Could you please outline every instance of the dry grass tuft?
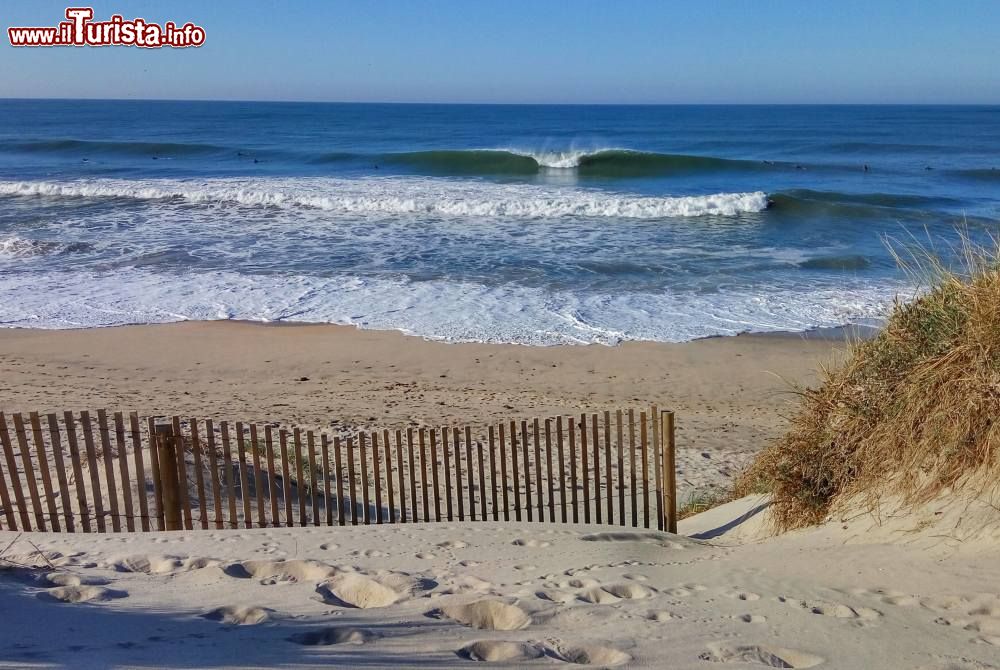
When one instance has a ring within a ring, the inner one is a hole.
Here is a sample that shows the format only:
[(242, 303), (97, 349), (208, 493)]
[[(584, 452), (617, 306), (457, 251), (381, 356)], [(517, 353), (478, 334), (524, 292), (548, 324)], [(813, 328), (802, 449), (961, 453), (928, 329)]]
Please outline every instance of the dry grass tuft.
[(736, 495), (767, 491), (772, 494), (774, 519), (779, 531), (817, 524), (841, 504), (860, 500), (874, 510), (884, 494), (898, 495), (907, 507), (924, 502), (949, 487), (958, 492), (982, 494), (981, 490), (968, 490), (974, 481), (997, 481), (1000, 474), (1000, 245), (988, 250), (975, 247), (966, 240), (959, 252), (964, 260), (959, 270), (949, 269), (931, 253), (911, 253), (900, 262), (929, 289), (911, 302), (896, 304), (883, 331), (872, 340), (853, 342), (843, 366), (824, 370), (820, 388), (801, 391), (801, 404), (787, 434), (763, 452), (736, 483)]

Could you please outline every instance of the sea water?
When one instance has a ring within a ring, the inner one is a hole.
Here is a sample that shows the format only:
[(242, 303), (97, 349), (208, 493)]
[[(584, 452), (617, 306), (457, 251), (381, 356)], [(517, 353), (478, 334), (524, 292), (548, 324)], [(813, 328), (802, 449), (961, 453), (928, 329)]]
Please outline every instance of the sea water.
[(948, 256), (961, 233), (981, 242), (1000, 230), (1000, 107), (890, 106), (520, 106), (0, 100), (0, 326), (73, 328), (200, 319), (241, 319), (274, 322), (326, 322), (396, 330), (434, 339), (539, 344), (615, 343), (627, 340), (679, 341), (714, 335), (878, 323), (897, 297), (909, 298), (920, 288), (897, 267), (892, 253), (920, 243)]

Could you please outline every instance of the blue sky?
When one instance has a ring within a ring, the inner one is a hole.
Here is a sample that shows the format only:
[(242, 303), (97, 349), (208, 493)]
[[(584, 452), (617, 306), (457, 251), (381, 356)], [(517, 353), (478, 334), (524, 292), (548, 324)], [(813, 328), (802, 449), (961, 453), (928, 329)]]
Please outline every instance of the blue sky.
[(1000, 103), (1000, 1), (836, 0), (547, 1), (491, 0), (237, 2), (232, 0), (152, 2), (94, 0), (95, 20), (117, 13), (160, 23), (191, 21), (207, 28), (207, 43), (199, 49), (75, 48), (13, 49), (5, 39), (7, 26), (57, 24), (67, 3), (44, 0), (4, 0), (0, 10), (4, 31), (0, 55), (0, 96), (426, 102), (588, 103)]

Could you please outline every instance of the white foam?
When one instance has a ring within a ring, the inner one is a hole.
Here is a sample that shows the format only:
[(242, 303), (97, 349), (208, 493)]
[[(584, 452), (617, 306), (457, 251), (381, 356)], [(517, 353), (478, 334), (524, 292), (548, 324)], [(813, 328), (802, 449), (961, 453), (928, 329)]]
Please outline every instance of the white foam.
[(15, 236), (10, 236), (0, 240), (0, 256), (19, 258), (33, 256), (44, 252), (35, 241)]
[(229, 319), (350, 324), (365, 328), (398, 330), (432, 339), (453, 341), (534, 344), (612, 344), (627, 340), (679, 341), (750, 331), (793, 331), (855, 323), (867, 323), (885, 316), (902, 284), (849, 280), (837, 285), (800, 289), (769, 287), (733, 289), (709, 293), (683, 292), (589, 294), (505, 285), (491, 286), (448, 280), (418, 282), (399, 279), (258, 275), (217, 272), (170, 274), (127, 268), (113, 273), (84, 272), (12, 273), (0, 277), (0, 325), (18, 327), (69, 328), (180, 321)]
[(107, 179), (58, 182), (36, 181), (0, 181), (0, 196), (25, 196), (64, 198), (124, 198), (138, 200), (176, 200), (198, 204), (228, 204), (252, 207), (306, 208), (344, 215), (401, 215), (410, 214), (451, 217), (507, 217), (511, 218), (604, 217), (647, 219), (707, 216), (732, 216), (763, 211), (769, 204), (764, 191), (666, 197), (639, 196), (584, 188), (517, 184), (500, 184), (471, 180), (460, 181), (425, 178), (390, 177), (386, 178), (344, 179), (327, 178), (263, 179), (224, 178), (203, 180), (125, 180)]

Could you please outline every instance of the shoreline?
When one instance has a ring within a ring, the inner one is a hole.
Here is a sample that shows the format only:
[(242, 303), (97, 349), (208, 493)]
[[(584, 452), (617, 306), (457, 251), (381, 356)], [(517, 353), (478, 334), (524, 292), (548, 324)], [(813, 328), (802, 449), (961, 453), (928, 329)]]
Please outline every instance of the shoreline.
[(652, 405), (677, 412), (679, 483), (681, 491), (725, 485), (767, 441), (781, 434), (794, 396), (792, 386), (814, 383), (817, 368), (842, 353), (847, 335), (819, 337), (788, 333), (709, 338), (681, 343), (626, 342), (615, 346), (539, 346), (441, 342), (385, 331), (326, 324), (295, 324), (285, 328), (250, 322), (206, 321), (72, 330), (0, 329), (0, 409), (7, 414), (107, 408), (157, 416), (168, 415), (248, 421), (271, 421), (324, 430), (402, 428), (421, 425), (485, 424), (497, 421), (628, 408), (647, 409)]

